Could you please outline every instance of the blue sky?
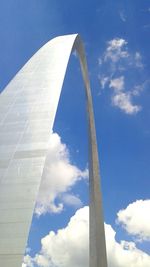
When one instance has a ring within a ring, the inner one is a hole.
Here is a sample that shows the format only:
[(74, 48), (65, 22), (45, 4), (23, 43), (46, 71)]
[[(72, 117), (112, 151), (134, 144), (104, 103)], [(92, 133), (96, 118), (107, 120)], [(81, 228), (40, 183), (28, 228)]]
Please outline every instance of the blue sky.
[[(149, 192), (150, 184), (149, 174), (150, 170), (150, 126), (149, 122), (150, 110), (149, 106), (150, 100), (149, 88), (150, 84), (149, 74), (150, 70), (149, 38), (150, 30), (150, 2), (143, 0), (118, 0), (88, 1), (28, 0), (1, 0), (0, 7), (0, 90), (2, 90), (19, 70), (36, 51), (49, 40), (56, 36), (73, 33), (79, 33), (84, 41), (88, 64), (91, 83), (97, 133), (97, 138), (100, 161), (100, 169), (102, 180), (103, 203), (106, 226), (106, 233), (109, 267), (125, 267), (129, 266), (146, 267), (150, 266), (150, 217), (148, 213), (150, 206), (150, 196)], [(55, 197), (50, 198), (49, 193), (45, 193), (48, 203), (53, 200), (55, 204), (63, 203), (64, 207), (61, 211), (56, 213), (46, 206), (44, 212), (38, 217), (34, 216), (29, 238), (27, 256), (25, 260), (24, 267), (40, 266), (44, 267), (81, 266), (77, 255), (68, 249), (70, 257), (68, 261), (61, 256), (66, 253), (62, 249), (63, 245), (61, 231), (57, 232), (58, 228), (63, 230), (71, 249), (72, 242), (77, 249), (79, 245), (75, 240), (70, 238), (71, 231), (86, 219), (87, 224), (82, 226), (85, 230), (78, 233), (81, 241), (86, 237), (88, 221), (88, 180), (86, 176), (87, 163), (88, 159), (86, 115), (85, 108), (84, 88), (77, 57), (73, 54), (67, 73), (54, 127), (54, 134), (51, 142), (56, 144), (57, 153), (61, 148), (64, 153), (63, 158), (58, 155), (57, 160), (63, 162), (65, 170), (69, 167), (73, 168), (73, 177), (69, 180), (71, 184), (67, 184), (64, 191), (55, 192)], [(81, 267), (87, 266), (87, 246), (82, 241), (80, 249), (84, 251)], [(119, 256), (114, 258), (114, 253), (123, 258), (123, 265), (121, 265)], [(71, 217), (76, 219), (72, 224), (68, 224)], [(55, 249), (49, 250), (51, 243), (55, 244)], [(54, 231), (54, 237), (48, 234)], [(46, 262), (51, 258), (53, 263)], [(57, 247), (58, 241), (62, 244)], [(64, 259), (64, 265), (60, 262)]]

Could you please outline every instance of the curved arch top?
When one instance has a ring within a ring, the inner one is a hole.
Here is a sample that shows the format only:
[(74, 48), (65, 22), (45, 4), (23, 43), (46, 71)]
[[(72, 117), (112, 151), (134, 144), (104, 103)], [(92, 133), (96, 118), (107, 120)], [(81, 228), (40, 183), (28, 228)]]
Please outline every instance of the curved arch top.
[(74, 49), (78, 52), (84, 82), (85, 84), (87, 109), (89, 129), (89, 151), (90, 181), (90, 267), (107, 267), (106, 258), (105, 241), (99, 178), (98, 158), (92, 101), (86, 61), (83, 45), (79, 34), (73, 34), (54, 38), (37, 51), (7, 86), (0, 96), (0, 196), (0, 266), (11, 267), (20, 267), (24, 253), (30, 225), (37, 195), (42, 176), (48, 149), (48, 142), (53, 125), (67, 67), (71, 53)]

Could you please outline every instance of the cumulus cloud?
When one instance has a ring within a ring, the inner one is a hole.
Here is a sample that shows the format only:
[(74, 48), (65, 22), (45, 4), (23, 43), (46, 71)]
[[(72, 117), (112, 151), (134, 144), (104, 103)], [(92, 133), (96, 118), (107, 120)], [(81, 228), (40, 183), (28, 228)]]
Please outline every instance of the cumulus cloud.
[(119, 108), (127, 114), (134, 114), (141, 110), (141, 107), (137, 105), (134, 105), (132, 102), (133, 95), (135, 95), (135, 89), (132, 93), (132, 91), (125, 91), (125, 85), (124, 76), (120, 76), (120, 77), (113, 79), (110, 80), (109, 87), (113, 89), (113, 94), (111, 98), (112, 100), (112, 104), (117, 107)]
[(137, 237), (140, 240), (150, 240), (150, 211), (149, 213), (150, 207), (150, 201), (149, 199), (147, 200), (138, 200), (128, 205), (126, 209), (124, 209), (120, 210), (117, 214), (118, 218), (117, 220), (125, 229), (128, 233), (133, 235)]
[[(26, 256), (24, 260), (24, 267), (33, 267), (35, 263), (36, 266), (43, 267), (71, 267), (87, 267), (89, 263), (89, 257), (88, 259), (89, 249), (89, 209), (87, 206), (80, 209), (73, 215), (68, 224), (64, 229), (60, 229), (56, 232), (50, 231), (48, 235), (41, 239), (41, 251), (32, 258), (30, 256)], [(150, 266), (150, 256), (141, 250), (137, 248), (135, 242), (128, 242), (122, 239), (120, 242), (116, 241), (116, 233), (111, 225), (105, 224), (106, 243), (107, 249), (108, 267), (126, 267), (130, 266), (135, 267), (146, 267)]]
[[(88, 249), (89, 237), (88, 233), (89, 229), (89, 211), (88, 207), (84, 207), (81, 209), (79, 209), (71, 219), (66, 227), (62, 229), (59, 229), (56, 233), (52, 231), (46, 236), (41, 240), (41, 250), (39, 254), (32, 258), (28, 257), (24, 259), (24, 262), (28, 264), (27, 261), (30, 263), (29, 267), (36, 263), (38, 266), (45, 267), (52, 267), (56, 266), (63, 267), (87, 267), (89, 262), (88, 255)], [(29, 259), (30, 258), (30, 262)]]
[(108, 267), (126, 267), (130, 266), (135, 267), (146, 267), (150, 265), (150, 257), (148, 254), (137, 248), (135, 243), (133, 242), (128, 242), (124, 240), (122, 240), (119, 242), (117, 242), (115, 238), (116, 234), (116, 233), (110, 225), (105, 225), (106, 237), (107, 252), (108, 262)]
[[(87, 169), (82, 171), (71, 163), (68, 149), (67, 149), (66, 145), (61, 142), (61, 137), (56, 133), (52, 133), (49, 143), (49, 148), (46, 163), (43, 174), (42, 181), (35, 210), (35, 213), (39, 216), (44, 213), (49, 212), (58, 213), (62, 211), (64, 206), (63, 202), (66, 202), (70, 205), (74, 206), (78, 204), (79, 206), (80, 199), (76, 196), (69, 197), (62, 195), (69, 191), (76, 182), (84, 178), (87, 178), (88, 174)], [(55, 203), (57, 199), (57, 204)], [(64, 197), (64, 201), (63, 200)]]

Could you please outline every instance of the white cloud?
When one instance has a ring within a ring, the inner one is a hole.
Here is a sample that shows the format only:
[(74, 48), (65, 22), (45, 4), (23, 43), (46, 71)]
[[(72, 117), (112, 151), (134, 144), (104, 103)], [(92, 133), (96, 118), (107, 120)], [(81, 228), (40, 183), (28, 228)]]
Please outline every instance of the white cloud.
[(46, 236), (41, 240), (41, 252), (34, 257), (29, 259), (32, 264), (35, 263), (39, 266), (46, 267), (52, 267), (56, 266), (63, 267), (88, 267), (88, 248), (89, 238), (88, 234), (89, 226), (89, 219), (88, 221), (89, 211), (87, 206), (83, 208), (78, 210), (75, 214), (70, 220), (66, 228), (60, 229), (56, 233), (52, 231)]
[[(41, 267), (53, 267), (57, 266), (62, 267), (87, 267), (89, 263), (88, 255), (89, 253), (89, 207), (84, 207), (79, 209), (71, 219), (66, 227), (62, 229), (59, 229), (56, 233), (52, 231), (46, 236), (41, 240), (41, 251), (33, 258), (28, 257), (24, 260), (30, 264), (23, 267), (32, 267), (31, 263), (32, 264), (36, 264)], [(150, 266), (150, 256), (141, 250), (137, 248), (135, 242), (128, 242), (123, 240), (118, 243), (115, 238), (116, 233), (110, 225), (105, 224), (106, 242), (107, 247), (108, 267), (146, 267)]]
[(119, 91), (125, 90), (124, 89), (124, 76), (122, 76), (120, 77), (115, 79), (111, 79), (110, 82), (109, 87), (114, 89), (114, 90), (118, 92)]
[(24, 256), (24, 262), (22, 263), (22, 267), (34, 267), (32, 258), (28, 255)]
[[(54, 266), (50, 258), (45, 256), (46, 255), (42, 255), (38, 254), (34, 257), (36, 258), (32, 261), (38, 265), (36, 266), (43, 267), (52, 267), (50, 266), (55, 267), (57, 266)], [(34, 264), (33, 266), (35, 266)]]
[(142, 57), (140, 53), (138, 52), (135, 53), (135, 56), (134, 60), (135, 58), (134, 62), (136, 67), (139, 68), (143, 68)]
[(143, 91), (146, 87), (146, 85), (148, 81), (143, 82), (145, 83), (139, 85), (135, 85), (132, 92), (132, 95), (139, 96), (142, 91), (143, 93)]
[(126, 58), (130, 55), (129, 54), (127, 50), (127, 43), (124, 39), (120, 38), (115, 38), (107, 42), (107, 46), (106, 51), (104, 55), (104, 60), (105, 62), (109, 60), (110, 60), (115, 63), (119, 61), (122, 58)]
[(107, 250), (108, 260), (108, 267), (134, 267), (146, 267), (150, 266), (150, 256), (141, 250), (137, 248), (135, 243), (133, 242), (129, 242), (122, 240), (121, 242), (117, 242), (115, 238), (116, 233), (110, 225), (105, 225), (106, 237)]
[(127, 114), (131, 114), (129, 115), (135, 114), (141, 110), (141, 107), (137, 105), (135, 105), (132, 103), (132, 99), (130, 91), (129, 93), (119, 92), (119, 93), (112, 96), (112, 104), (117, 107), (119, 108)]
[(127, 43), (124, 39), (120, 38), (115, 38), (117, 39), (113, 39), (109, 41), (108, 40), (108, 44), (107, 51), (111, 51), (114, 50), (119, 49), (126, 45)]
[(141, 107), (137, 105), (134, 105), (132, 102), (133, 95), (135, 95), (135, 89), (133, 92), (131, 91), (126, 92), (124, 89), (125, 89), (125, 85), (124, 76), (120, 76), (120, 77), (113, 79), (110, 80), (109, 87), (113, 89), (113, 94), (111, 98), (112, 100), (112, 104), (117, 107), (119, 108), (127, 114), (135, 114), (141, 110)]
[(104, 76), (100, 77), (99, 75), (99, 79), (101, 86), (101, 87), (103, 90), (108, 82), (109, 82), (110, 78), (111, 77)]
[[(62, 194), (69, 191), (76, 182), (88, 176), (88, 170), (82, 171), (70, 162), (69, 152), (65, 144), (61, 143), (61, 140), (59, 135), (54, 132), (51, 136), (49, 144), (49, 149), (46, 164), (43, 175), (39, 193), (36, 207), (34, 212), (38, 215), (48, 212), (52, 212), (57, 213), (63, 211), (63, 203)], [(60, 202), (57, 204), (55, 203), (56, 199)]]
[(31, 248), (27, 246), (25, 250), (26, 255), (27, 254), (31, 252)]
[(126, 17), (123, 11), (120, 11), (119, 13), (120, 19), (124, 22), (126, 22)]
[[(107, 42), (107, 46), (105, 51), (99, 59), (101, 71), (102, 74), (98, 76), (101, 85), (101, 89), (109, 88), (113, 89), (113, 93), (111, 95), (111, 99), (112, 105), (121, 109), (124, 113), (132, 115), (137, 113), (141, 110), (141, 106), (134, 104), (133, 99), (134, 96), (139, 96), (143, 89), (143, 86), (132, 84), (130, 86), (130, 79), (128, 79), (128, 73), (126, 73), (127, 68), (133, 69), (135, 72), (135, 69), (143, 68), (142, 57), (140, 52), (130, 53), (127, 46), (128, 42), (122, 38), (115, 38)], [(116, 77), (117, 72), (119, 77)]]
[(69, 206), (72, 206), (76, 208), (79, 208), (83, 206), (83, 204), (79, 197), (72, 194), (70, 194), (66, 193), (68, 194), (63, 194), (62, 197), (62, 199), (64, 203), (65, 204)]
[(102, 65), (103, 61), (102, 58), (98, 58), (98, 64), (101, 65)]
[(140, 240), (150, 240), (150, 200), (137, 200), (137, 201), (132, 203), (128, 205), (126, 209), (120, 210), (117, 214), (118, 218), (118, 222), (121, 223), (128, 233), (134, 235)]
[[(121, 38), (115, 38), (107, 42), (107, 45), (105, 50), (102, 56), (98, 58), (99, 66), (101, 67), (105, 65), (103, 64), (107, 64), (107, 72), (110, 71), (112, 76), (117, 71), (121, 72), (126, 71), (127, 68), (131, 68), (134, 69), (138, 68), (142, 68), (144, 67), (141, 53), (139, 51), (133, 52), (129, 51), (128, 47), (128, 43), (125, 39)], [(110, 76), (110, 74), (108, 75), (103, 75), (106, 76)]]

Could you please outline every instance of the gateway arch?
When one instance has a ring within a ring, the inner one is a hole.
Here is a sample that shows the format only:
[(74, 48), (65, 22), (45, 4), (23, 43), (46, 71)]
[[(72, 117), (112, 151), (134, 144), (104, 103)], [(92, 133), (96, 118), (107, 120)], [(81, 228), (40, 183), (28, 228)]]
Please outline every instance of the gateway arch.
[(22, 262), (36, 200), (48, 151), (48, 143), (52, 130), (65, 75), (70, 56), (73, 50), (76, 50), (79, 57), (83, 79), (85, 84), (86, 100), (88, 122), (89, 148), (90, 210), (90, 227), (89, 232), (90, 244), (89, 251), (90, 267), (107, 267), (104, 225), (102, 211), (102, 205), (97, 147), (90, 84), (88, 76), (87, 65), (82, 42), (79, 35), (73, 34), (54, 38), (43, 46), (24, 66), (17, 74), (7, 86), (0, 96), (0, 266), (9, 267), (21, 267)]

